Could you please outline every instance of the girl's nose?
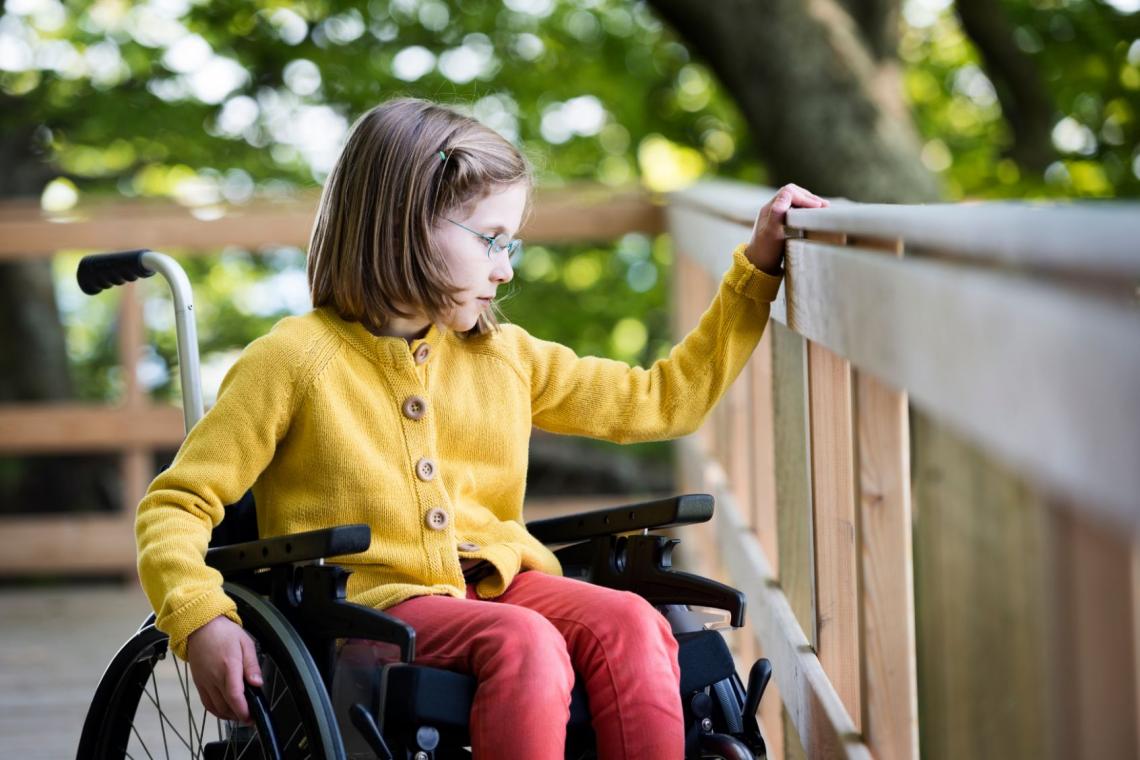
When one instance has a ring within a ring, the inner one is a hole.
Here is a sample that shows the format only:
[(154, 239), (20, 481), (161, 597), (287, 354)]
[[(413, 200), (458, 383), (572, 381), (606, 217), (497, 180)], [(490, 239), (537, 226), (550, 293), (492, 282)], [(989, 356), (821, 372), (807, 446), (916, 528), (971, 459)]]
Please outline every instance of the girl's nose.
[(509, 283), (513, 278), (514, 272), (509, 260), (506, 256), (501, 257), (496, 257), (495, 263), (491, 271), (491, 280), (497, 283)]

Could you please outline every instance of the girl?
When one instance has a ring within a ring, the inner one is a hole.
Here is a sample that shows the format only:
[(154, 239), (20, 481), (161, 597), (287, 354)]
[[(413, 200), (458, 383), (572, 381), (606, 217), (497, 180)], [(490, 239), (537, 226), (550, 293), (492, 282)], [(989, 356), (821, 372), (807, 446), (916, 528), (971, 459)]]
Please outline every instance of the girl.
[(204, 706), (221, 718), (248, 720), (242, 682), (261, 683), (255, 652), (216, 573), (202, 562), (212, 527), (252, 484), (263, 536), (364, 521), (374, 527), (370, 550), (339, 562), (351, 570), (348, 599), (385, 610), (416, 627), (418, 663), (472, 673), (480, 681), (470, 718), (475, 758), (562, 758), (574, 670), (585, 680), (601, 758), (681, 758), (684, 740), (675, 641), (664, 618), (640, 597), (561, 577), (558, 561), (525, 529), (522, 514), (530, 428), (629, 442), (677, 437), (695, 430), (742, 368), (760, 337), (781, 280), (782, 222), (789, 206), (821, 207), (827, 202), (790, 184), (761, 210), (749, 244), (738, 247), (717, 295), (696, 329), (650, 370), (574, 353), (494, 319), (496, 291), (514, 277), (511, 262), (531, 191), (531, 170), (518, 150), (482, 124), (434, 104), (409, 98), (380, 105), (358, 120), (324, 189), (308, 253), (313, 312), (284, 320), (249, 346), (223, 381), (216, 404), (188, 435), (173, 465), (155, 479), (139, 508), (136, 526), (141, 580), (174, 653), (188, 660)]

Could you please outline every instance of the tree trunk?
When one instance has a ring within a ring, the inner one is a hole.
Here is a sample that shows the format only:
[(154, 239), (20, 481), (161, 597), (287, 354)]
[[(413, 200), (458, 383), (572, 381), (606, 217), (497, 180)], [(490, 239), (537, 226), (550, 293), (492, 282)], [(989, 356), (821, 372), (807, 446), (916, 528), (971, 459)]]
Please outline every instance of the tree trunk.
[(940, 198), (939, 182), (919, 161), (920, 142), (902, 93), (898, 64), (894, 53), (897, 4), (886, 0), (849, 0), (861, 19), (857, 20), (836, 0), (775, 0), (759, 3), (742, 0), (721, 0), (713, 13), (705, 0), (650, 0), (654, 8), (704, 58), (739, 105), (769, 169), (772, 184), (794, 182), (822, 194), (862, 201), (922, 203)]
[[(50, 260), (0, 261), (0, 346), (6, 347), (0, 354), (0, 404), (50, 402), (74, 398), (74, 391), (68, 364), (64, 331), (58, 312)], [(113, 506), (111, 495), (117, 490), (117, 468), (105, 458), (77, 456), (39, 456), (9, 461), (0, 480), (0, 512), (85, 511)], [(54, 170), (42, 160), (35, 147), (34, 120), (29, 117), (24, 123), (33, 125), (24, 129), (6, 131), (0, 139), (0, 199), (38, 197)], [(13, 104), (0, 102), (6, 108)]]

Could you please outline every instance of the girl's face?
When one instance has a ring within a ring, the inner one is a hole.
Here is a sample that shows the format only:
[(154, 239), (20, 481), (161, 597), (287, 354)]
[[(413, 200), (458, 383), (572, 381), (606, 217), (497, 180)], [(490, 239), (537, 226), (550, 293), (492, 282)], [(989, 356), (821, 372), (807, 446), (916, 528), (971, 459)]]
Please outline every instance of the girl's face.
[(460, 211), (439, 222), (434, 231), (434, 240), (443, 253), (451, 280), (461, 291), (456, 294), (459, 304), (441, 317), (442, 324), (450, 330), (464, 332), (474, 327), (481, 313), (490, 306), (499, 285), (509, 282), (514, 277), (507, 250), (488, 253), (489, 242), (479, 235), (494, 237), (502, 233), (512, 240), (517, 234), (527, 202), (529, 187), (522, 182), (492, 192), (474, 204), (466, 216)]

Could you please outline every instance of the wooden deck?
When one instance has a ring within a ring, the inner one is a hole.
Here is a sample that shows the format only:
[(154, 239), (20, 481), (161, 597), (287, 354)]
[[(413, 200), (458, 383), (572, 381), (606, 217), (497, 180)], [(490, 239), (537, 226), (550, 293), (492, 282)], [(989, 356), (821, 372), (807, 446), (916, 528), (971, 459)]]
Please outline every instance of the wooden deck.
[(100, 676), (112, 656), (150, 611), (146, 599), (136, 585), (119, 585), (9, 590), (0, 592), (0, 758), (55, 759), (74, 757), (84, 717)]

